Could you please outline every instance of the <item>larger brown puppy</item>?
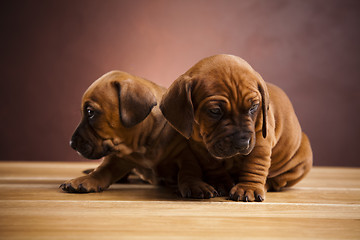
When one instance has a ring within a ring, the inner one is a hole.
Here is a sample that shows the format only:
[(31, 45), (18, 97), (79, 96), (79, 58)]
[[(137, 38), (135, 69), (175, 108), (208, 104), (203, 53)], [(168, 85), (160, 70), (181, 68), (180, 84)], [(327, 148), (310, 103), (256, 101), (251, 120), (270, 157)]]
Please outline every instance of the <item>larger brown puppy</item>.
[(174, 127), (186, 137), (192, 139), (194, 151), (203, 156), (208, 156), (208, 161), (203, 163), (203, 168), (213, 167), (214, 162), (224, 160), (224, 165), (230, 172), (237, 184), (229, 190), (230, 199), (240, 201), (264, 201), (266, 190), (279, 190), (284, 187), (292, 186), (305, 176), (312, 166), (312, 152), (308, 138), (302, 131), (292, 106), (286, 94), (279, 88), (271, 84), (266, 84), (259, 74), (245, 61), (239, 57), (228, 55), (216, 55), (202, 60), (175, 81), (163, 97), (160, 107), (165, 117)]
[[(163, 180), (168, 184), (176, 184), (179, 173), (179, 190), (185, 196), (199, 198), (214, 197), (216, 190), (205, 182), (195, 181), (193, 177), (189, 176), (192, 172), (187, 169), (197, 169), (197, 161), (189, 149), (187, 140), (171, 127), (164, 118), (157, 105), (166, 89), (159, 86), (150, 81), (119, 71), (112, 71), (102, 76), (89, 87), (82, 98), (82, 120), (71, 138), (71, 147), (77, 151), (86, 158), (95, 159), (105, 157), (101, 165), (88, 175), (67, 181), (60, 187), (66, 192), (91, 192), (102, 191), (136, 167), (147, 181), (155, 183), (159, 180)], [(191, 195), (186, 195), (189, 191)]]

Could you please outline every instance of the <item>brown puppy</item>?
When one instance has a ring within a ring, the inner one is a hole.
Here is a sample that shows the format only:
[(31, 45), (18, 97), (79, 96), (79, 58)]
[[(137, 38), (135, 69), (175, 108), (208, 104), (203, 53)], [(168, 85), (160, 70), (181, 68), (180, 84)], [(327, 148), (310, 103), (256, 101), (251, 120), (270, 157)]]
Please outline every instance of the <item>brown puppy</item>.
[(312, 166), (312, 152), (308, 138), (302, 131), (292, 106), (286, 94), (279, 88), (271, 84), (266, 84), (259, 74), (245, 61), (239, 57), (228, 55), (216, 55), (202, 60), (177, 79), (163, 96), (160, 107), (166, 119), (181, 133), (186, 137), (191, 138), (193, 150), (203, 157), (207, 155), (208, 161), (201, 164), (206, 172), (209, 165), (213, 169), (214, 162), (222, 160), (237, 184), (229, 192), (230, 199), (238, 201), (264, 201), (266, 190), (279, 190), (284, 187), (292, 186), (306, 175)]
[[(113, 183), (127, 174), (134, 168), (149, 182), (156, 183), (159, 179), (168, 184), (176, 184), (179, 167), (179, 175), (189, 176), (187, 168), (195, 169), (193, 166), (179, 166), (180, 159), (185, 158), (190, 160), (188, 165), (196, 165), (197, 161), (191, 153), (186, 139), (173, 129), (167, 122), (156, 105), (160, 100), (165, 89), (147, 80), (119, 71), (112, 71), (102, 76), (89, 87), (82, 98), (82, 120), (71, 138), (71, 147), (77, 151), (86, 158), (95, 159), (105, 157), (101, 165), (88, 175), (67, 181), (60, 186), (66, 192), (90, 192), (103, 191)], [(215, 196), (215, 189), (204, 183), (195, 183), (186, 177), (185, 180), (179, 182), (179, 187), (184, 197), (188, 192), (192, 192), (188, 197), (202, 198)]]

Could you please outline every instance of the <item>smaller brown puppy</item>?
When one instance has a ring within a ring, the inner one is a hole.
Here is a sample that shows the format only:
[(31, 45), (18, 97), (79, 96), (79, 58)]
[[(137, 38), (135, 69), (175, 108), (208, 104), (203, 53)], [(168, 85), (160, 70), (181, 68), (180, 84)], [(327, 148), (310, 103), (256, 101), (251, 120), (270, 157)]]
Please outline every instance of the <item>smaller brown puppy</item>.
[[(155, 108), (165, 89), (147, 80), (119, 71), (113, 71), (104, 75), (94, 82), (85, 93), (82, 100), (82, 120), (73, 135), (70, 143), (71, 147), (84, 157), (90, 159), (104, 159), (100, 166), (88, 175), (67, 181), (60, 186), (66, 192), (91, 192), (102, 191), (131, 171), (135, 167), (147, 176), (144, 177), (150, 182), (154, 180), (153, 170), (162, 159), (161, 155), (171, 157), (170, 151), (181, 141), (167, 126), (159, 109)], [(164, 145), (164, 139), (175, 145)], [(179, 144), (180, 149), (183, 144)]]
[(163, 96), (160, 107), (166, 119), (181, 133), (186, 137), (191, 138), (193, 151), (199, 155), (207, 157), (208, 161), (203, 161), (202, 166), (206, 172), (208, 168), (214, 169), (214, 162), (224, 161), (224, 165), (229, 171), (237, 184), (229, 191), (230, 199), (238, 201), (264, 201), (266, 190), (279, 190), (284, 187), (292, 186), (305, 176), (312, 166), (312, 152), (308, 138), (302, 131), (290, 101), (282, 90), (271, 84), (266, 84), (259, 74), (245, 61), (239, 57), (228, 55), (217, 55), (202, 60), (177, 79)]
[(97, 192), (105, 190), (113, 183), (124, 176), (135, 168), (143, 179), (155, 184), (160, 180), (167, 184), (176, 184), (179, 177), (178, 187), (184, 197), (207, 198), (215, 196), (216, 192), (214, 188), (207, 184), (197, 180), (197, 176), (191, 176), (194, 170), (199, 168), (196, 159), (191, 152), (188, 146), (188, 141), (170, 126), (161, 113), (157, 105), (166, 89), (161, 87), (150, 81), (119, 71), (112, 71), (102, 76), (89, 87), (82, 98), (82, 119), (71, 139), (71, 147), (86, 158), (93, 159), (105, 158), (100, 166), (88, 175), (80, 177), (67, 181), (60, 186), (66, 192)]

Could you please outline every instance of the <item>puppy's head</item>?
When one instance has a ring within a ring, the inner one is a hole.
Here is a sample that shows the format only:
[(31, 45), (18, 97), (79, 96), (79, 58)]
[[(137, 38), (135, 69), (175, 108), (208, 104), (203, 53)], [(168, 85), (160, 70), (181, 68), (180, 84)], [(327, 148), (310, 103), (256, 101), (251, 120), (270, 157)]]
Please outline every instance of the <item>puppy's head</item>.
[(137, 138), (136, 133), (136, 126), (148, 116), (152, 109), (158, 102), (148, 86), (142, 82), (143, 80), (126, 73), (118, 71), (112, 71), (102, 76), (91, 85), (84, 94), (82, 100), (82, 120), (72, 136), (70, 143), (71, 147), (77, 151), (86, 158), (93, 159), (98, 159), (109, 154), (116, 152), (121, 152), (125, 155), (131, 153), (131, 147), (129, 143), (132, 139)]
[(269, 103), (269, 98), (266, 84), (259, 74), (252, 69), (250, 65), (239, 57), (228, 55), (217, 55), (202, 60), (181, 76), (173, 83), (163, 97), (160, 106), (161, 111), (170, 124), (186, 137), (192, 137), (195, 141), (199, 141), (203, 142), (210, 153), (217, 158), (226, 158), (234, 156), (238, 154), (247, 155), (251, 152), (255, 145), (257, 132), (261, 132), (265, 139), (267, 132), (267, 111)]

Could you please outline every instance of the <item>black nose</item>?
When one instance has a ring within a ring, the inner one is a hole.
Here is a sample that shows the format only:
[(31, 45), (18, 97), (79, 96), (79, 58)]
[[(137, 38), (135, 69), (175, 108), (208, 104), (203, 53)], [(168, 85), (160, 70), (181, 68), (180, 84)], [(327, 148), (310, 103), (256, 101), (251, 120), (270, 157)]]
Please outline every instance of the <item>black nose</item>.
[(69, 143), (71, 148), (74, 148), (72, 149), (77, 150), (77, 146), (76, 142), (77, 142), (75, 138), (76, 138), (76, 132), (75, 132), (71, 139)]
[(75, 144), (73, 140), (70, 140), (69, 144), (71, 148), (74, 148), (72, 149), (76, 150), (76, 148)]
[(250, 144), (251, 136), (248, 135), (250, 134), (242, 134), (236, 137), (234, 137), (234, 141), (233, 142), (235, 148), (241, 150), (247, 149), (248, 148)]

